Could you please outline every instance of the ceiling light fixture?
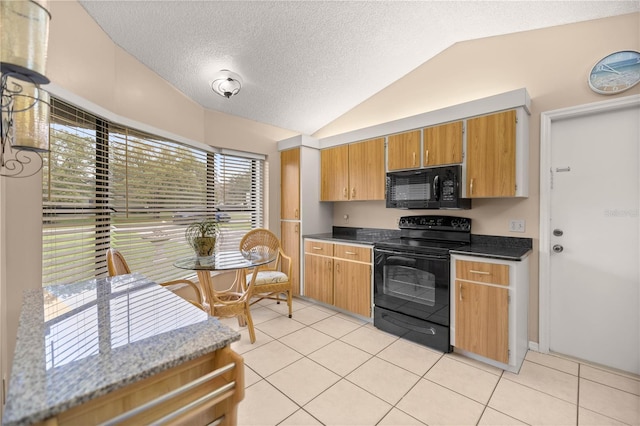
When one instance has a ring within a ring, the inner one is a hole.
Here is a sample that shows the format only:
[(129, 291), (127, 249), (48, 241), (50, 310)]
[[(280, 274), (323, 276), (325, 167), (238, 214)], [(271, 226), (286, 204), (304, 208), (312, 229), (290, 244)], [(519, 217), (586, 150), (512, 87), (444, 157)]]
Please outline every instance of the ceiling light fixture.
[(49, 80), (45, 75), (48, 41), (50, 14), (46, 8), (47, 4), (46, 0), (32, 0), (10, 1), (1, 0), (0, 5), (0, 27), (2, 31), (0, 46), (0, 80), (1, 100), (0, 133), (1, 139), (0, 162), (0, 175), (12, 177), (28, 177), (38, 172), (42, 167), (42, 157), (37, 153), (49, 151), (49, 94), (40, 88), (40, 84), (49, 84)]
[(240, 90), (242, 86), (242, 81), (241, 77), (237, 74), (228, 70), (222, 70), (217, 73), (211, 85), (213, 91), (219, 95), (224, 97), (228, 99), (232, 96), (236, 95)]

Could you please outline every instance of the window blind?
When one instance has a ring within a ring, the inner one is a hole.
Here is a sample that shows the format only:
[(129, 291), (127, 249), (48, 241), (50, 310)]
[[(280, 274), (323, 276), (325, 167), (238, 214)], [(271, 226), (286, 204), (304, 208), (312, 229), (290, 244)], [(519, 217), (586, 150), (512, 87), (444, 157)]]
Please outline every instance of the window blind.
[(220, 222), (221, 233), (218, 251), (236, 251), (243, 235), (250, 229), (263, 226), (264, 160), (203, 150), (103, 120), (58, 100), (53, 100), (51, 124), (51, 150), (43, 169), (43, 285), (72, 282), (107, 275), (105, 252), (110, 246), (122, 252), (132, 271), (140, 272), (158, 283), (189, 276), (194, 273), (173, 267), (174, 260), (194, 254), (183, 236), (188, 224), (206, 217), (216, 217)]

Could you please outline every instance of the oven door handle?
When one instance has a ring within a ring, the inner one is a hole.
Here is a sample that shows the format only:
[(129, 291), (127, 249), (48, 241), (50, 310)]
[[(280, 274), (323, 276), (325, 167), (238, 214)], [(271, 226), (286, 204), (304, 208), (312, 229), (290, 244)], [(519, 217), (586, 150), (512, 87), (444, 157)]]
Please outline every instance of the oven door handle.
[(410, 256), (421, 259), (434, 260), (445, 260), (449, 259), (449, 254), (437, 255), (429, 255), (412, 253), (395, 251), (387, 250), (378, 248), (374, 248), (374, 252), (394, 255), (405, 256)]
[(417, 326), (401, 320), (392, 316), (388, 314), (383, 313), (382, 316), (383, 319), (395, 325), (414, 331), (424, 334), (428, 334), (435, 335), (437, 331), (432, 327), (423, 327)]

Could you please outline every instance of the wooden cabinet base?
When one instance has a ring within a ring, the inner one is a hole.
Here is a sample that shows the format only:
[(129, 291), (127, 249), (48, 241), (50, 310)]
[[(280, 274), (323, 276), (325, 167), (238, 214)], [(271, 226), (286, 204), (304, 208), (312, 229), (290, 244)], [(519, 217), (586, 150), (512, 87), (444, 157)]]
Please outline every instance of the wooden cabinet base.
[(204, 425), (219, 420), (219, 425), (237, 425), (237, 405), (244, 397), (244, 367), (243, 358), (228, 347), (219, 350), (165, 371), (70, 409), (39, 424), (48, 426), (59, 425), (79, 425), (102, 424), (134, 425), (155, 423)]

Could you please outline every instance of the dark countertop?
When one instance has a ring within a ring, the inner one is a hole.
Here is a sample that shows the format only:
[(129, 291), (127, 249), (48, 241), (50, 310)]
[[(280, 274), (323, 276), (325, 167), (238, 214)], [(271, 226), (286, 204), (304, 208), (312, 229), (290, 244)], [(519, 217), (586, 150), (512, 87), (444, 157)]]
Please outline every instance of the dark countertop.
[(25, 292), (19, 326), (16, 348), (2, 424), (6, 426), (26, 425), (42, 421), (71, 408), (202, 355), (213, 352), (240, 339), (239, 333), (229, 328), (169, 290), (137, 274), (90, 280), (73, 284), (50, 286)]
[[(478, 235), (471, 234), (471, 245), (449, 251), (452, 254), (460, 254), (465, 255), (516, 261), (520, 261), (530, 254), (532, 250), (532, 239), (515, 237)], [(369, 228), (334, 227), (332, 233), (313, 234), (302, 236), (305, 238), (323, 240), (336, 242), (360, 244), (373, 246), (376, 242), (388, 239), (397, 238), (400, 236), (400, 230)]]

